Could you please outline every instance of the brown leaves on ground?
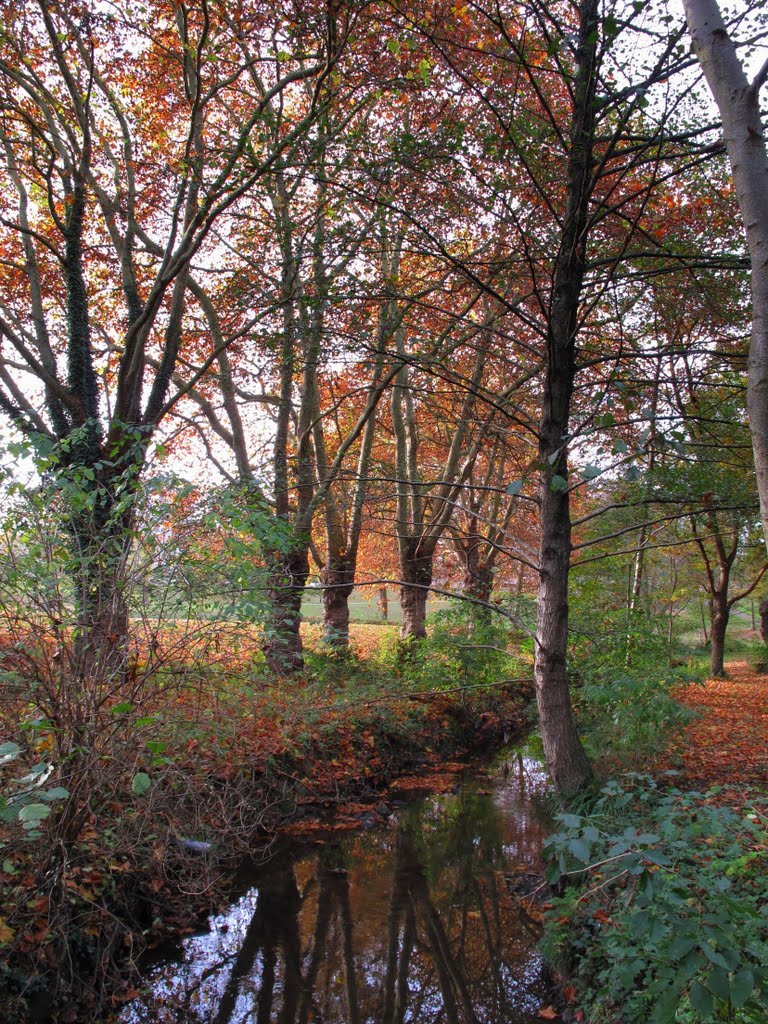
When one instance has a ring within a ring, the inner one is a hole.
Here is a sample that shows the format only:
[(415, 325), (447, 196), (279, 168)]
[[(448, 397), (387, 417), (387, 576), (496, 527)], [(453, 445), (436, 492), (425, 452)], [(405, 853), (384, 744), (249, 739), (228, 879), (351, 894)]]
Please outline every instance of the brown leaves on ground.
[[(679, 700), (699, 713), (666, 757), (680, 768), (685, 784), (703, 788), (715, 785), (738, 791), (743, 787), (768, 787), (768, 676), (755, 673), (745, 661), (733, 661), (727, 665), (728, 679), (708, 679), (704, 685), (693, 684), (677, 695)], [(731, 794), (737, 800), (738, 792)]]

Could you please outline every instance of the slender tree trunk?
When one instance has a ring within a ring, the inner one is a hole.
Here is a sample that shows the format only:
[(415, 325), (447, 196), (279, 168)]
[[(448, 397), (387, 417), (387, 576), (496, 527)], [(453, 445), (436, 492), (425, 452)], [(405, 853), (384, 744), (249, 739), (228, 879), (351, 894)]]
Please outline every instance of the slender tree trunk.
[(380, 619), (384, 622), (388, 622), (388, 593), (386, 585), (379, 588), (379, 589), (376, 601)]
[(709, 641), (709, 637), (707, 627), (703, 599), (700, 597), (699, 601), (700, 605), (700, 609), (702, 622), (703, 646), (706, 646)]
[(566, 662), (568, 634), (568, 585), (571, 542), (567, 447), (571, 400), (576, 372), (575, 350), (579, 307), (586, 260), (586, 229), (592, 173), (596, 67), (599, 24), (597, 0), (582, 0), (579, 6), (579, 36), (574, 87), (574, 107), (568, 160), (566, 209), (560, 246), (554, 269), (547, 341), (547, 358), (539, 433), (540, 486), (539, 490), (541, 535), (534, 677), (545, 758), (556, 789), (561, 793), (574, 792), (592, 776), (590, 766), (579, 739), (571, 707)]
[(541, 732), (547, 764), (557, 790), (565, 793), (575, 791), (591, 776), (590, 766), (580, 742), (571, 706), (566, 661), (568, 634), (568, 585), (571, 528), (567, 492), (552, 492), (548, 479), (540, 491), (541, 515), (540, 579), (538, 591), (535, 673), (535, 680)]

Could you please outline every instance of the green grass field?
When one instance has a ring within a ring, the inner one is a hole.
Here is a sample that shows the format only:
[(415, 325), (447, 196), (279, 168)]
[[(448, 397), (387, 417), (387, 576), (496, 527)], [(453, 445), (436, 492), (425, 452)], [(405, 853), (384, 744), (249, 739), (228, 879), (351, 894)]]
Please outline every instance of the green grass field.
[[(366, 600), (358, 591), (353, 592), (349, 602), (351, 622), (378, 623), (382, 621), (375, 599), (376, 591), (371, 589), (371, 597)], [(321, 595), (319, 591), (314, 592), (310, 589), (306, 594), (302, 603), (302, 616), (307, 621), (322, 621)], [(388, 611), (387, 622), (399, 624), (402, 618), (398, 592), (396, 588), (388, 588)], [(449, 603), (446, 599), (433, 597), (428, 600), (427, 611), (428, 617), (448, 607)]]

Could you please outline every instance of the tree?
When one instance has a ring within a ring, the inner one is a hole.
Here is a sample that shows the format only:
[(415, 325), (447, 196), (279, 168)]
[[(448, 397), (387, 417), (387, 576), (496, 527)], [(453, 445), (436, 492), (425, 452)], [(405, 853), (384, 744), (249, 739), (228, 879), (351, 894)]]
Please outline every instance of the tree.
[[(765, 540), (768, 546), (768, 154), (759, 102), (760, 90), (768, 78), (768, 59), (749, 82), (738, 55), (737, 46), (722, 17), (717, 0), (682, 0), (694, 50), (722, 119), (724, 140), (731, 166), (736, 195), (741, 213), (751, 263), (752, 317), (747, 403)], [(746, 12), (740, 12), (740, 20)]]
[[(761, 560), (754, 564), (738, 593), (731, 593), (732, 576), (743, 548), (754, 550), (754, 516), (756, 497), (752, 484), (754, 472), (740, 419), (741, 396), (738, 392), (740, 382), (727, 373), (718, 377), (710, 371), (702, 381), (695, 381), (690, 361), (685, 355), (680, 360), (681, 380), (673, 373), (672, 380), (678, 411), (685, 420), (689, 453), (687, 464), (675, 466), (673, 485), (685, 503), (696, 502), (689, 515), (693, 537), (703, 563), (711, 613), (711, 647), (710, 670), (714, 678), (725, 676), (724, 654), (727, 627), (733, 606), (753, 592), (768, 569), (768, 562)], [(745, 573), (743, 564), (738, 566), (742, 579)]]
[(5, 155), (2, 224), (4, 255), (0, 293), (0, 409), (43, 450), (47, 471), (75, 488), (66, 518), (78, 567), (77, 591), (85, 672), (90, 660), (119, 645), (128, 625), (118, 574), (130, 537), (132, 498), (154, 433), (176, 400), (171, 385), (183, 339), (191, 261), (212, 266), (216, 244), (211, 233), (315, 118), (317, 105), (309, 103), (287, 125), (277, 144), (267, 145), (259, 128), (268, 102), (327, 75), (333, 59), (325, 20), (319, 33), (289, 30), (296, 52), (277, 69), (263, 96), (253, 96), (246, 87), (253, 60), (241, 59), (237, 40), (247, 30), (269, 47), (270, 31), (286, 28), (255, 3), (242, 9), (236, 23), (220, 5), (178, 3), (172, 13), (155, 3), (118, 16), (97, 6), (77, 10), (41, 0), (33, 7), (7, 11), (0, 48), (0, 141)]

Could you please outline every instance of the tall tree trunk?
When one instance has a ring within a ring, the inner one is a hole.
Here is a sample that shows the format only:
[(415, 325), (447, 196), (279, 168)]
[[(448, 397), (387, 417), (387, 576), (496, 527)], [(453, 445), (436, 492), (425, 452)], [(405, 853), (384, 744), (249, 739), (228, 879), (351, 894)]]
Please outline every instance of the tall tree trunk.
[(544, 751), (548, 769), (557, 790), (562, 793), (574, 792), (591, 777), (591, 768), (580, 742), (571, 707), (566, 663), (568, 632), (568, 586), (571, 545), (571, 524), (568, 485), (568, 440), (571, 400), (576, 372), (575, 352), (579, 306), (586, 262), (586, 228), (592, 180), (599, 11), (598, 0), (581, 0), (579, 7), (579, 27), (570, 146), (568, 154), (566, 208), (559, 251), (554, 268), (548, 323), (547, 356), (539, 437), (540, 484), (539, 491), (541, 536), (534, 676)]
[(279, 557), (272, 566), (267, 592), (269, 610), (264, 629), (262, 648), (267, 664), (271, 671), (279, 675), (290, 675), (303, 670), (303, 648), (300, 634), (302, 597), (309, 572), (308, 548), (303, 547), (285, 556)]
[[(571, 542), (571, 531), (568, 496), (567, 491), (553, 492), (548, 473), (542, 473), (543, 481), (540, 491), (541, 536), (535, 660), (534, 674), (541, 732), (547, 765), (557, 791), (566, 793), (575, 791), (589, 779), (591, 773), (589, 764), (580, 742), (571, 706), (566, 662), (568, 635), (568, 583)], [(546, 431), (542, 430), (542, 438), (549, 436), (551, 441), (563, 437), (562, 425), (550, 422)]]
[(400, 593), (402, 617), (401, 636), (405, 641), (426, 638), (426, 609), (433, 573), (433, 551), (423, 551), (424, 545), (412, 542), (404, 546), (407, 550), (401, 560), (401, 580)]
[(725, 676), (724, 657), (725, 640), (730, 611), (729, 603), (726, 594), (718, 593), (713, 595), (711, 626), (711, 648), (710, 671), (713, 678), (721, 678)]
[(321, 573), (321, 580), (324, 588), (322, 592), (323, 618), (323, 635), (325, 643), (337, 650), (346, 650), (349, 642), (349, 623), (350, 619), (349, 600), (354, 588), (355, 568), (346, 557), (334, 558), (330, 556)]
[(724, 139), (732, 170), (735, 193), (740, 209), (750, 257), (753, 313), (748, 373), (747, 411), (749, 417), (765, 541), (768, 546), (768, 154), (760, 111), (759, 92), (768, 77), (768, 59), (750, 84), (740, 62), (735, 44), (728, 34), (716, 0), (682, 0), (693, 47), (722, 118)]

